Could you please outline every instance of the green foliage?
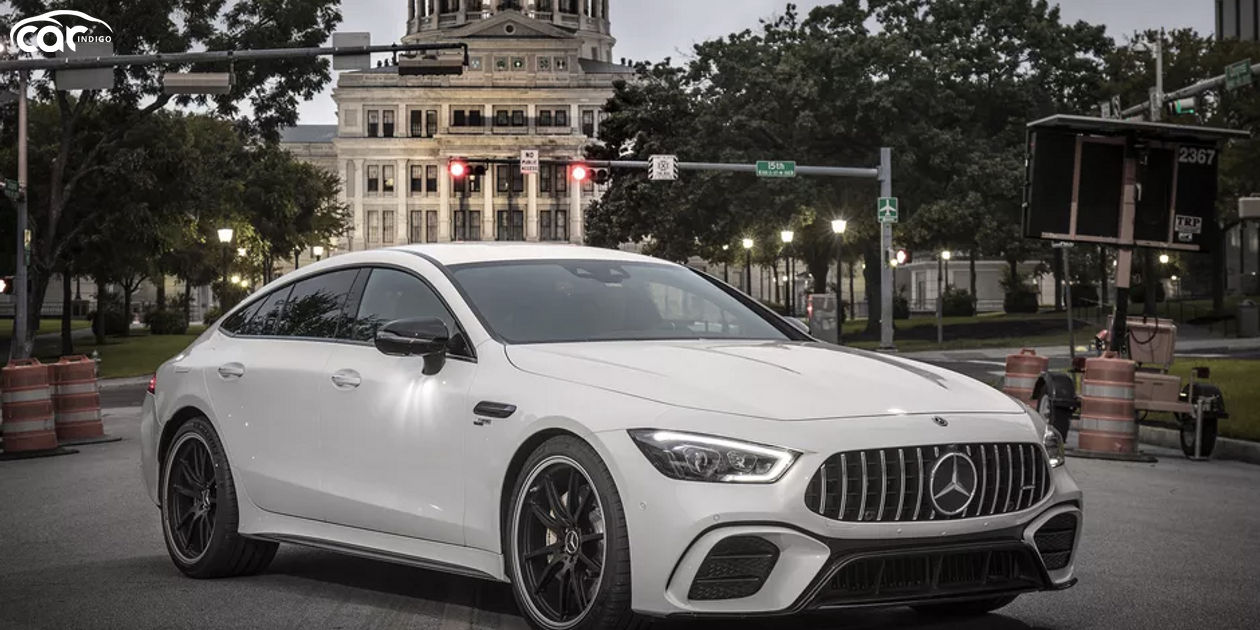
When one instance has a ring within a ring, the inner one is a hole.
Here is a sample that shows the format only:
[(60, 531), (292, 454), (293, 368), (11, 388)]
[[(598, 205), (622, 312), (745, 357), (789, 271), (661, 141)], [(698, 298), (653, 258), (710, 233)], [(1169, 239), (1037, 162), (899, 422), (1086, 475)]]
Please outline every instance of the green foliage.
[(148, 312), (144, 322), (149, 326), (151, 334), (158, 335), (186, 335), (190, 324), (185, 318), (182, 312), (166, 309), (159, 309)]
[(958, 287), (950, 286), (942, 295), (942, 308), (944, 317), (967, 317), (975, 315), (976, 311), (976, 302), (972, 295), (967, 291)]
[(1039, 310), (1039, 299), (1037, 293), (1029, 288), (1026, 290), (1009, 291), (1005, 294), (1003, 303), (1004, 311), (1009, 314), (1024, 313), (1037, 313)]
[(218, 307), (213, 307), (206, 310), (203, 316), (203, 324), (207, 326), (212, 325), (223, 315), (224, 311)]
[(121, 304), (117, 303), (107, 303), (102, 311), (93, 311), (89, 313), (89, 317), (92, 321), (92, 330), (98, 336), (102, 334), (114, 336), (119, 336), (128, 334), (132, 320), (131, 315), (123, 311)]
[(905, 320), (910, 318), (911, 314), (909, 300), (904, 294), (896, 294), (893, 300), (893, 312), (895, 320)]
[[(1134, 303), (1141, 303), (1145, 302), (1146, 292), (1146, 288), (1145, 283), (1135, 283), (1130, 290), (1130, 301)], [(1156, 284), (1156, 302), (1162, 302), (1166, 301), (1166, 289), (1161, 281)]]

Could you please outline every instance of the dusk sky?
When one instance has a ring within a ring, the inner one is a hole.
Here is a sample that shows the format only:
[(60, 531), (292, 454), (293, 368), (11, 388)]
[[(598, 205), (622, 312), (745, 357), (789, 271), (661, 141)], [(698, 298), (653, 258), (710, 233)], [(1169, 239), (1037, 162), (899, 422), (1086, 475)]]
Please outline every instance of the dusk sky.
[[(782, 12), (787, 2), (774, 0), (610, 0), (613, 32), (618, 41), (613, 53), (615, 59), (658, 60), (668, 56), (681, 60), (688, 55), (693, 44), (748, 28), (756, 28), (760, 19)], [(1150, 28), (1176, 28), (1191, 27), (1203, 33), (1212, 33), (1214, 26), (1214, 4), (1209, 0), (1061, 0), (1060, 4), (1065, 21), (1083, 20), (1106, 25), (1109, 34), (1115, 37)], [(339, 30), (372, 32), (374, 44), (397, 41), (405, 32), (406, 0), (345, 0), (342, 5), (345, 19)], [(305, 124), (335, 123), (335, 109), (330, 89), (301, 108), (301, 122)], [(819, 0), (802, 0), (796, 3), (802, 13), (827, 2)]]

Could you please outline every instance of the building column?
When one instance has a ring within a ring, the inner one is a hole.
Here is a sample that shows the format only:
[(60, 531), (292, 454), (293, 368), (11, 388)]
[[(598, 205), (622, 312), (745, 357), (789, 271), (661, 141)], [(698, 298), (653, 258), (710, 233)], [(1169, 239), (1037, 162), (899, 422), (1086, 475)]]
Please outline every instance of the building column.
[(579, 244), (584, 243), (582, 203), (582, 184), (579, 182), (569, 181), (570, 195), (569, 226), (569, 242)]
[(405, 244), (409, 242), (409, 234), (408, 227), (409, 223), (408, 202), (410, 192), (409, 159), (398, 159), (396, 168), (395, 189), (398, 196), (395, 217), (395, 244)]
[(526, 175), (527, 199), (527, 208), (525, 217), (526, 225), (525, 235), (527, 241), (535, 242), (540, 240), (538, 199), (539, 191), (539, 175), (533, 173)]
[(497, 183), (494, 164), (487, 166), (487, 173), (482, 185), (483, 193), (482, 228), (481, 236), (483, 241), (492, 241), (498, 237), (495, 233), (496, 221), (494, 201), (494, 196)]
[(462, 24), (466, 23), (467, 19), (467, 9), (466, 0), (459, 0), (457, 24)]
[(451, 185), (449, 172), (442, 166), (446, 163), (444, 158), (439, 157), (438, 170), (439, 205), (439, 242), (450, 242), (452, 238)]
[[(354, 200), (352, 205), (354, 232), (350, 249), (355, 250), (366, 249), (366, 220), (364, 208), (364, 197), (366, 185), (365, 174), (365, 159), (354, 159), (354, 172), (352, 176), (356, 178), (354, 185)], [(352, 242), (357, 237), (359, 243)]]

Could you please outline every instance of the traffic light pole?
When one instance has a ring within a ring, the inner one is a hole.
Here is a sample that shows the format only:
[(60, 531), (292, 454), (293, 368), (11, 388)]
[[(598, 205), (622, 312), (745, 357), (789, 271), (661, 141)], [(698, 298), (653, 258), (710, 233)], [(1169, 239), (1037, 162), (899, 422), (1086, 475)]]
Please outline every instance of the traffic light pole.
[(30, 356), (34, 339), (28, 334), (28, 257), (26, 237), (28, 229), (28, 196), (27, 192), (28, 180), (28, 137), (27, 132), (28, 106), (27, 97), (29, 72), (24, 70), (19, 73), (17, 105), (18, 109), (18, 187), (16, 230), (16, 261), (14, 281), (14, 319), (10, 347), (10, 359), (24, 359)]

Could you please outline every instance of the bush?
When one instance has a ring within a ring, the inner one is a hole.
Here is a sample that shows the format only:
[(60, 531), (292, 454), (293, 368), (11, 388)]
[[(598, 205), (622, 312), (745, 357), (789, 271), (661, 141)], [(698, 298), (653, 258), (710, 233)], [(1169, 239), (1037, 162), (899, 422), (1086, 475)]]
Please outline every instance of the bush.
[(213, 325), (223, 314), (223, 311), (217, 307), (213, 307), (205, 310), (203, 317), (203, 323), (207, 326)]
[(1037, 313), (1039, 310), (1039, 301), (1037, 293), (1030, 289), (1006, 293), (1004, 300), (1004, 311), (1009, 314), (1016, 313)]
[(121, 307), (107, 304), (103, 312), (103, 318), (101, 312), (94, 311), (88, 315), (92, 322), (92, 329), (95, 334), (100, 335), (102, 324), (104, 327), (104, 335), (126, 335), (130, 329), (131, 319), (130, 315), (122, 311)]
[(189, 324), (185, 319), (182, 312), (165, 309), (151, 311), (146, 317), (146, 321), (152, 335), (182, 335), (187, 334)]
[(904, 320), (910, 318), (910, 308), (909, 301), (903, 294), (894, 295), (893, 306), (893, 312), (894, 320)]
[(974, 299), (968, 291), (955, 287), (951, 287), (945, 291), (942, 297), (942, 305), (943, 315), (947, 317), (969, 317), (976, 315), (976, 303)]
[[(1145, 283), (1135, 283), (1130, 290), (1130, 301), (1133, 303), (1145, 303)], [(1156, 282), (1156, 302), (1166, 302), (1166, 291), (1163, 282)]]

